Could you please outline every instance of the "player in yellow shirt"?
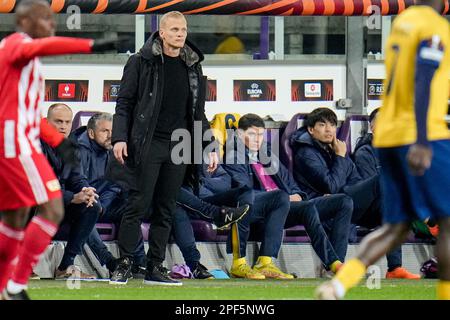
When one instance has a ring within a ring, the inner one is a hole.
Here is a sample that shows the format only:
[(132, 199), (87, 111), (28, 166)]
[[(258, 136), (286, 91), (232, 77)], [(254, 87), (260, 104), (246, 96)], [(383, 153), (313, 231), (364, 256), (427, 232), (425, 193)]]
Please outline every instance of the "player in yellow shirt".
[(386, 253), (404, 241), (410, 229), (411, 222), (416, 219), (424, 220), (428, 215), (439, 221), (440, 229), (436, 248), (439, 264), (439, 282), (437, 286), (437, 298), (450, 300), (450, 196), (450, 133), (444, 120), (448, 107), (448, 78), (450, 70), (450, 25), (439, 13), (443, 11), (444, 0), (421, 0), (398, 16), (393, 23), (392, 31), (387, 44), (385, 93), (383, 97), (383, 103), (376, 121), (377, 130), (374, 135), (374, 143), (380, 157), (384, 226), (364, 238), (354, 258), (345, 263), (333, 279), (321, 285), (316, 291), (316, 298), (321, 299), (342, 299), (346, 292), (357, 284), (365, 274), (367, 267), (374, 263)]

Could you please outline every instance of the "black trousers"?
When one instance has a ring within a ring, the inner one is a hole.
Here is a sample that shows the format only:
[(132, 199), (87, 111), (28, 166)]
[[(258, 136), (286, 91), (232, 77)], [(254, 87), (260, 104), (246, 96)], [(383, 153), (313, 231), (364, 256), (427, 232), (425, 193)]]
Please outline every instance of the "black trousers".
[(149, 267), (162, 263), (165, 259), (166, 246), (168, 242), (171, 231), (172, 221), (176, 207), (176, 198), (183, 182), (187, 166), (186, 164), (174, 164), (171, 159), (171, 154), (173, 147), (179, 142), (172, 142), (169, 140), (161, 139), (154, 137), (142, 162), (139, 174), (139, 190), (130, 190), (128, 205), (123, 215), (118, 238), (120, 256), (132, 258), (139, 240), (139, 236), (141, 232), (140, 226), (144, 217), (151, 209), (149, 239), (149, 249), (147, 253)]

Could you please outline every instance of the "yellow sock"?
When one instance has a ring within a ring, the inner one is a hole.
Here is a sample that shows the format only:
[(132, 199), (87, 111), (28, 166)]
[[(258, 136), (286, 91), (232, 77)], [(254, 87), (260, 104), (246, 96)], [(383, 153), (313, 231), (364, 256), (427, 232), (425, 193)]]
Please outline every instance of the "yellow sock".
[(341, 265), (342, 265), (342, 262), (338, 260), (334, 261), (330, 266), (330, 270), (334, 273), (336, 273), (336, 269)]
[(450, 300), (450, 281), (446, 281), (440, 280), (437, 285), (437, 299), (440, 300)]
[(243, 264), (244, 264), (248, 263), (246, 262), (246, 258), (244, 257), (242, 258), (233, 259), (232, 268), (235, 268)]
[(238, 228), (236, 223), (235, 223), (231, 225), (232, 239), (232, 243), (231, 241), (232, 247), (233, 259), (235, 260), (240, 258), (240, 245), (239, 241)]
[(364, 275), (366, 270), (366, 266), (358, 259), (354, 258), (345, 263), (334, 278), (339, 281), (346, 291), (351, 288), (358, 284)]
[(272, 258), (268, 256), (259, 256), (257, 261), (256, 264), (267, 265), (265, 264), (270, 264), (272, 262)]

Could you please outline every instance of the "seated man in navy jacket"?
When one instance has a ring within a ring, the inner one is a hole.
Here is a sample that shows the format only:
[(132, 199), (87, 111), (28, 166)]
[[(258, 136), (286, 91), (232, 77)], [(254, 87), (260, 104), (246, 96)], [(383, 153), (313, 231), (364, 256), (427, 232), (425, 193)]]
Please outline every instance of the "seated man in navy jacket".
[[(370, 132), (367, 133), (357, 141), (353, 155), (354, 162), (359, 173), (362, 179), (369, 179), (376, 176), (377, 183), (381, 183), (379, 179), (381, 167), (380, 162), (375, 149), (372, 144), (373, 137), (373, 133), (375, 129), (375, 121), (379, 108), (373, 110), (369, 116), (369, 120)], [(401, 252), (401, 247), (386, 255), (389, 267), (385, 278), (398, 278), (417, 279), (421, 276), (411, 273), (401, 266), (402, 265)], [(381, 224), (381, 218), (380, 216), (378, 223)]]
[[(288, 214), (283, 227), (288, 228), (296, 225), (303, 224), (310, 238), (313, 248), (326, 268), (335, 273), (345, 259), (347, 247), (350, 222), (353, 206), (351, 198), (343, 194), (326, 196), (308, 201), (306, 193), (301, 190), (286, 167), (281, 164), (275, 154), (267, 151), (267, 144), (263, 144), (263, 140), (265, 129), (264, 121), (258, 116), (254, 114), (247, 114), (240, 118), (238, 128), (238, 136), (232, 142), (231, 148), (228, 141), (226, 148), (226, 159), (223, 167), (232, 177), (234, 186), (252, 188), (255, 192), (255, 206), (259, 203), (259, 196), (275, 192), (284, 194), (288, 205)], [(245, 250), (248, 237), (249, 226), (257, 215), (249, 214), (248, 219), (244, 218), (238, 223), (240, 247), (239, 257), (233, 261), (232, 272), (239, 272), (241, 265), (245, 265)], [(271, 258), (276, 256), (277, 252), (272, 256), (260, 258), (254, 268), (256, 270), (264, 270), (265, 265), (272, 263)], [(322, 225), (321, 221), (327, 221), (332, 219), (330, 240)]]
[(353, 155), (354, 162), (359, 173), (362, 179), (368, 179), (374, 176), (379, 176), (381, 168), (380, 162), (375, 149), (372, 144), (373, 137), (373, 133), (375, 129), (375, 121), (379, 108), (376, 108), (369, 116), (369, 120), (370, 132), (368, 132), (360, 138), (357, 141)]
[[(313, 198), (327, 194), (344, 193), (352, 197), (354, 205), (354, 209), (352, 217), (352, 223), (371, 228), (381, 226), (381, 199), (377, 160), (372, 158), (372, 164), (371, 173), (362, 178), (355, 164), (347, 154), (347, 145), (336, 138), (337, 122), (337, 115), (330, 108), (317, 108), (308, 115), (305, 126), (291, 136), (291, 145), (295, 153), (294, 176), (299, 185)], [(420, 276), (409, 273), (406, 269), (402, 268), (402, 256), (401, 247), (394, 250), (387, 255), (388, 265), (388, 272), (386, 276), (390, 278), (416, 278)], [(372, 155), (376, 155), (374, 150), (370, 150)]]
[[(189, 267), (194, 263), (194, 267), (200, 259), (200, 254), (196, 247), (194, 235), (189, 218), (202, 219), (216, 224), (218, 228), (223, 227), (223, 223), (219, 224), (222, 219), (215, 218), (220, 211), (230, 215), (231, 208), (223, 206), (240, 206), (234, 209), (238, 215), (231, 213), (233, 218), (232, 222), (247, 221), (264, 223), (265, 227), (263, 234), (259, 260), (269, 257), (276, 257), (281, 245), (284, 225), (289, 208), (288, 194), (280, 191), (261, 193), (255, 196), (254, 190), (246, 186), (232, 188), (232, 180), (230, 175), (220, 165), (212, 175), (203, 170), (200, 176), (198, 197), (189, 187), (182, 187), (177, 199), (177, 209), (173, 224), (173, 230), (176, 242), (182, 252)], [(269, 278), (280, 279), (293, 279), (292, 275), (285, 273), (271, 263), (267, 264), (261, 270), (256, 270), (243, 263), (237, 268), (232, 269), (230, 274), (234, 277), (258, 280)], [(234, 253), (232, 247), (237, 246), (235, 251), (239, 251), (238, 239), (232, 239), (232, 230), (227, 242), (227, 253)], [(208, 274), (198, 262), (203, 271), (197, 274), (193, 271), (194, 277), (199, 278), (202, 274), (205, 278)], [(239, 258), (245, 257), (245, 243), (241, 243), (241, 250), (242, 254)], [(249, 222), (243, 222), (240, 227), (249, 226)], [(245, 214), (249, 208), (249, 212)]]
[[(78, 144), (79, 148), (80, 161), (82, 174), (86, 177), (90, 185), (95, 187), (99, 196), (96, 206), (98, 208), (99, 222), (120, 224), (124, 208), (127, 202), (127, 192), (117, 184), (105, 179), (105, 170), (112, 147), (111, 143), (112, 123), (113, 118), (110, 113), (100, 112), (93, 115), (89, 120), (87, 126), (80, 127), (73, 132), (71, 136)], [(95, 227), (88, 239), (87, 243), (99, 260), (101, 264), (106, 266), (111, 272), (115, 269), (117, 261), (110, 252), (102, 241)], [(138, 244), (134, 257), (132, 272), (133, 277), (143, 278), (145, 272), (146, 260), (143, 239), (141, 238)]]
[[(95, 276), (83, 273), (74, 264), (75, 257), (82, 253), (82, 249), (94, 227), (97, 220), (100, 208), (96, 200), (98, 196), (95, 189), (91, 186), (86, 178), (81, 172), (79, 167), (65, 167), (55, 150), (43, 141), (41, 141), (43, 151), (54, 171), (60, 183), (63, 194), (65, 213), (64, 219), (61, 225), (70, 225), (70, 230), (62, 259), (55, 273), (55, 278), (67, 278), (73, 276), (84, 278), (95, 278)], [(61, 133), (68, 137), (72, 127), (72, 120), (73, 114), (71, 109), (65, 104), (60, 103), (50, 106), (47, 117), (49, 124), (53, 126)]]

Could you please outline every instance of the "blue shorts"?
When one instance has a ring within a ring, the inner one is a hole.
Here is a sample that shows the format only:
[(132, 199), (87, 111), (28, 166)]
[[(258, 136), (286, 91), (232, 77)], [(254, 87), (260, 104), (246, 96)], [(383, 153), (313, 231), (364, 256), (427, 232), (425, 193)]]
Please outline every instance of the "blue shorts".
[(409, 146), (405, 146), (389, 148), (379, 148), (378, 150), (381, 166), (381, 184), (383, 207), (383, 222), (392, 224), (404, 222), (409, 222), (418, 219), (423, 220), (428, 217), (432, 217), (438, 220), (446, 217), (450, 217), (450, 140), (431, 141), (433, 153), (431, 167), (427, 170), (423, 176), (414, 176), (410, 174), (406, 158)]

